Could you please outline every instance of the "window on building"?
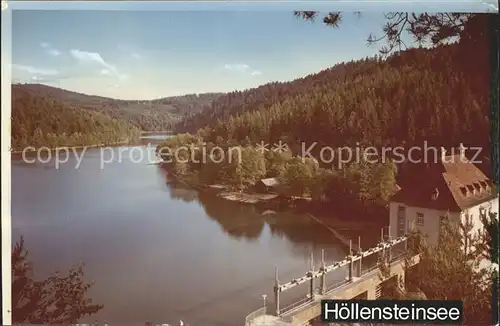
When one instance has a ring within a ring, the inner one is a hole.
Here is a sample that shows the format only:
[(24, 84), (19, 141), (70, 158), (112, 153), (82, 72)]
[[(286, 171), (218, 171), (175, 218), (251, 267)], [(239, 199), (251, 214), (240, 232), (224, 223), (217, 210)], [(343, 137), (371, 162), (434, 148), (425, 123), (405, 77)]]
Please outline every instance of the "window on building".
[(443, 225), (447, 220), (447, 216), (440, 216), (440, 227), (444, 226)]
[(422, 226), (424, 225), (424, 215), (421, 213), (417, 213), (417, 225)]
[(448, 217), (446, 216), (440, 216), (440, 221), (439, 219), (440, 225), (439, 223), (440, 228), (439, 231), (439, 235), (438, 240), (440, 244), (442, 239), (444, 223), (448, 220)]
[(402, 206), (402, 205), (398, 207), (398, 216), (400, 217), (404, 217), (405, 211), (405, 206)]

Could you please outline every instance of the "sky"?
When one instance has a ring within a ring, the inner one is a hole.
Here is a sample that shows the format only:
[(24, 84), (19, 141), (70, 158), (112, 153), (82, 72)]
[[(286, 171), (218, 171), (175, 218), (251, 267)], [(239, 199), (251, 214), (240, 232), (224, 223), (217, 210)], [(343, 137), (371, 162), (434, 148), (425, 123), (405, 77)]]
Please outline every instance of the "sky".
[[(375, 55), (379, 47), (365, 45), (369, 33), (380, 34), (384, 19), (380, 2), (347, 7), (347, 12), (374, 6), (359, 17), (349, 12), (345, 13), (340, 28), (328, 28), (319, 21), (311, 23), (295, 18), (292, 10), (309, 10), (318, 8), (303, 8), (296, 4), (276, 4), (264, 8), (259, 4), (225, 6), (215, 3), (196, 4), (196, 8), (185, 4), (160, 2), (138, 5), (138, 3), (112, 4), (93, 2), (74, 4), (59, 3), (58, 7), (41, 4), (11, 3), (14, 8), (12, 12), (12, 78), (14, 82), (41, 83), (87, 94), (124, 99), (144, 100), (184, 94), (243, 90), (274, 81), (288, 81), (321, 71), (338, 63)], [(477, 1), (462, 2), (431, 3), (435, 11), (485, 11), (484, 3)], [(406, 3), (418, 11), (424, 4)], [(385, 2), (385, 9), (394, 9), (394, 2)], [(339, 6), (331, 7), (327, 10), (339, 10)]]

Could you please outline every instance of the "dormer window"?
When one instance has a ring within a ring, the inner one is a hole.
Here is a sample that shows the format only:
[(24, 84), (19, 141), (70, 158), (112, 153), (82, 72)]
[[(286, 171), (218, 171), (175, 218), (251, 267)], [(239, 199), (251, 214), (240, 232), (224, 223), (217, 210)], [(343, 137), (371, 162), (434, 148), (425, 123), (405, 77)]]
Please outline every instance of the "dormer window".
[(460, 187), (460, 190), (463, 196), (466, 197), (467, 197), (468, 193), (467, 188), (465, 187)]
[(474, 182), (473, 184), (475, 189), (477, 192), (477, 193), (481, 193), (482, 192), (482, 188), (480, 184), (478, 182)]
[(473, 186), (471, 185), (467, 185), (467, 189), (469, 193), (474, 194), (475, 194), (475, 190)]
[(432, 200), (437, 200), (439, 196), (439, 192), (437, 188), (435, 188), (435, 190), (433, 192), (432, 196)]

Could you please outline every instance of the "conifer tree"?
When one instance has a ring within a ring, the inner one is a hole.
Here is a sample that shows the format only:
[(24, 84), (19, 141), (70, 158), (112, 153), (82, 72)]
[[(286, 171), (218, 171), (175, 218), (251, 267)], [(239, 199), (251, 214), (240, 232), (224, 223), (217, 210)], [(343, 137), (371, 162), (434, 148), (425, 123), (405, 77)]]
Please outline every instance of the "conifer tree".
[(12, 253), (12, 320), (14, 324), (76, 324), (83, 317), (97, 313), (104, 306), (94, 303), (86, 295), (92, 284), (85, 283), (83, 279), (84, 274), (83, 265), (77, 265), (70, 269), (67, 275), (56, 274), (43, 280), (35, 280), (31, 263), (28, 261), (27, 252), (24, 246), (24, 240), (21, 236), (20, 241), (14, 247)]
[[(427, 300), (460, 300), (464, 302), (465, 325), (491, 325), (492, 319), (492, 293), (493, 279), (490, 269), (480, 268), (482, 257), (479, 252), (483, 249), (481, 234), (472, 232), (473, 226), (471, 218), (467, 218), (462, 222), (458, 223), (445, 219), (442, 223), (439, 241), (437, 245), (430, 245), (419, 231), (412, 230), (408, 236), (408, 250), (405, 257), (406, 281), (405, 291), (397, 294), (395, 298), (410, 297), (422, 292)], [(380, 263), (380, 274), (385, 279), (391, 276), (390, 271), (386, 264)], [(413, 266), (415, 254), (419, 254), (419, 263)]]

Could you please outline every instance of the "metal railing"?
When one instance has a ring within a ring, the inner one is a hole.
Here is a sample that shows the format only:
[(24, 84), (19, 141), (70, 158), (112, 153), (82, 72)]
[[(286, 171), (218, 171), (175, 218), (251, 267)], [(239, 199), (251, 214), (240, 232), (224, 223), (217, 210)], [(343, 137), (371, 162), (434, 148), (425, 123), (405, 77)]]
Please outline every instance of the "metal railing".
[(326, 289), (325, 293), (328, 293), (345, 284), (349, 283), (349, 281), (348, 279), (344, 279), (326, 287)]
[(245, 326), (249, 326), (253, 320), (261, 316), (263, 316), (265, 315), (267, 311), (266, 307), (262, 307), (247, 315), (247, 316), (245, 319)]
[(273, 326), (290, 326), (291, 324), (292, 323), (278, 320), (274, 320), (273, 322)]
[(363, 269), (362, 276), (363, 276), (369, 273), (370, 273), (375, 270), (379, 269), (381, 267), (377, 264), (376, 264), (372, 266), (364, 270)]
[(280, 314), (283, 314), (291, 311), (301, 306), (313, 301), (313, 298), (307, 296), (287, 306), (282, 309), (280, 309)]
[[(288, 313), (295, 309), (299, 308), (299, 307), (308, 303), (314, 301), (311, 297), (307, 296), (291, 304), (280, 310), (280, 313), (283, 314)], [(325, 294), (327, 294), (346, 284), (350, 283), (349, 279), (344, 279), (333, 284), (326, 286), (325, 290)], [(367, 269), (362, 271), (361, 277), (366, 275), (380, 268), (379, 264), (375, 262), (375, 264)], [(403, 258), (406, 252), (401, 252), (392, 256), (391, 262), (395, 262)]]
[[(361, 265), (361, 260), (378, 253), (385, 255), (389, 249), (391, 258), (389, 263), (394, 263), (403, 259), (406, 253), (406, 244), (407, 238), (403, 236), (386, 242), (382, 242), (378, 245), (357, 255), (348, 257), (342, 261), (326, 267), (327, 273), (335, 269), (350, 264), (354, 264), (357, 260)], [(306, 282), (310, 279), (311, 283), (315, 278), (324, 277), (324, 272), (321, 270), (316, 272), (309, 272), (304, 276), (286, 283), (278, 284), (275, 290), (281, 292)], [(278, 316), (283, 317), (300, 308), (315, 301), (315, 298), (308, 295), (293, 303), (281, 309)], [(353, 281), (346, 278), (331, 285), (326, 285), (324, 295), (327, 295), (343, 286)], [(245, 325), (251, 326), (251, 321), (266, 314), (265, 306), (253, 312), (247, 316)], [(358, 270), (358, 275), (353, 277), (362, 277), (375, 271), (380, 268), (379, 262), (373, 262), (373, 265), (366, 269)], [(281, 320), (273, 320), (274, 325), (289, 325), (284, 318)], [(315, 289), (314, 294), (317, 294), (317, 289)], [(276, 283), (278, 278), (276, 273)], [(404, 245), (404, 249), (400, 247)], [(360, 264), (359, 268), (363, 268)]]

